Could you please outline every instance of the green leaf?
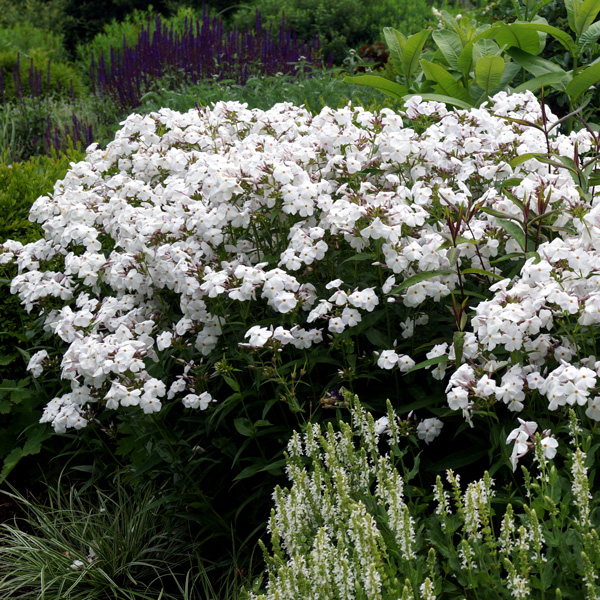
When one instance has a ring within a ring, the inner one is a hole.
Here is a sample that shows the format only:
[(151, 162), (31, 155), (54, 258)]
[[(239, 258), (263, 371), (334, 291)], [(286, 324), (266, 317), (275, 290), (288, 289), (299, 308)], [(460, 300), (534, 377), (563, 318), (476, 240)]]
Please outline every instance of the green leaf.
[(578, 4), (578, 9), (574, 15), (575, 31), (578, 38), (583, 32), (587, 30), (594, 21), (600, 10), (600, 0), (585, 0)]
[(406, 279), (397, 287), (390, 291), (390, 294), (396, 294), (404, 289), (416, 284), (422, 281), (428, 280), (436, 276), (451, 275), (456, 272), (452, 270), (435, 270), (433, 271), (427, 271), (419, 273)]
[(371, 75), (362, 75), (364, 76), (347, 77), (343, 78), (346, 83), (362, 85), (368, 86), (383, 92), (393, 97), (398, 100), (402, 100), (404, 96), (408, 93), (408, 89), (406, 87), (379, 76)]
[(36, 424), (25, 430), (27, 438), (22, 448), (20, 447), (15, 448), (5, 457), (3, 467), (0, 473), (0, 484), (2, 483), (23, 457), (37, 454), (41, 451), (42, 443), (53, 434), (47, 424)]
[(390, 27), (385, 27), (383, 30), (384, 38), (389, 50), (390, 57), (396, 73), (400, 74), (402, 70), (401, 62), (403, 53), (403, 49), (406, 43), (406, 37), (399, 31)]
[[(435, 101), (455, 106), (462, 109), (469, 110), (473, 106), (472, 102), (466, 102), (453, 97), (437, 94), (430, 93), (428, 94), (418, 94), (424, 101)], [(408, 94), (404, 96), (404, 100), (407, 100), (417, 94)]]
[(370, 343), (379, 348), (385, 348), (389, 347), (389, 341), (386, 335), (384, 335), (380, 329), (375, 327), (371, 327), (365, 331), (365, 334)]
[(2, 356), (0, 356), (0, 365), (4, 366), (9, 364), (13, 362), (18, 358), (19, 354), (15, 353), (9, 353)]
[(438, 64), (422, 59), (421, 65), (428, 80), (434, 81), (440, 89), (443, 95), (450, 97), (456, 98), (464, 102), (470, 102), (468, 91), (464, 89), (444, 67)]
[(500, 275), (486, 270), (475, 268), (469, 268), (467, 269), (461, 270), (461, 274), (477, 274), (488, 277), (494, 278), (503, 281), (504, 277)]
[(462, 31), (460, 26), (454, 16), (442, 9), (440, 12), (443, 22), (449, 27), (454, 30), (457, 34), (461, 35)]
[(475, 68), (475, 81), (485, 92), (487, 94), (499, 85), (504, 69), (504, 60), (498, 56), (485, 56), (476, 61)]
[(417, 364), (406, 373), (410, 373), (424, 368), (430, 366), (436, 365), (442, 363), (447, 363), (448, 359), (447, 355), (444, 355), (432, 358)]
[(492, 27), (484, 30), (479, 33), (465, 45), (458, 59), (458, 66), (460, 71), (465, 75), (469, 74), (472, 70), (473, 66), (473, 49), (475, 44), (480, 40), (493, 38), (500, 24), (496, 24)]
[(464, 47), (457, 61), (457, 65), (459, 69), (463, 75), (467, 75), (471, 72), (473, 63), (473, 52), (474, 42), (471, 41)]
[(552, 72), (567, 74), (560, 66), (545, 59), (535, 56), (523, 51), (515, 47), (507, 48), (506, 52), (514, 61), (527, 71), (536, 77)]
[(453, 337), (453, 342), (455, 354), (455, 359), (457, 367), (461, 364), (462, 360), (464, 344), (464, 331), (455, 331)]
[(578, 41), (578, 45), (580, 53), (582, 53), (586, 51), (592, 47), (600, 37), (600, 21), (594, 23), (585, 31), (581, 35)]
[(518, 224), (513, 221), (506, 220), (504, 219), (496, 218), (497, 223), (514, 239), (515, 239), (523, 251), (526, 251), (526, 247), (525, 244), (526, 240), (525, 235), (522, 228)]
[(432, 37), (442, 53), (448, 64), (452, 69), (459, 70), (458, 59), (463, 49), (463, 46), (459, 35), (455, 32), (443, 29), (433, 31)]
[(246, 418), (238, 418), (234, 420), (234, 426), (237, 431), (242, 435), (246, 437), (253, 437), (255, 432), (254, 433), (254, 428), (250, 420)]
[(508, 164), (514, 169), (517, 166), (531, 159), (539, 159), (546, 156), (541, 153), (532, 152), (534, 153), (526, 153), (518, 156), (510, 160)]
[(577, 9), (579, 5), (579, 0), (564, 0), (565, 7), (567, 12), (567, 17), (569, 26), (573, 32), (576, 32), (575, 18), (575, 14)]
[(571, 80), (570, 74), (563, 72), (564, 73), (556, 72), (551, 72), (533, 78), (527, 81), (513, 89), (513, 93), (521, 93), (528, 90), (533, 92), (545, 86), (566, 90), (567, 83)]
[(500, 52), (500, 48), (497, 43), (493, 40), (487, 39), (482, 39), (475, 43), (473, 47), (473, 62), (475, 63), (481, 58), (488, 56), (497, 56)]
[(549, 34), (553, 36), (566, 50), (570, 52), (572, 56), (578, 56), (578, 50), (576, 44), (570, 36), (561, 30), (555, 27), (542, 23), (520, 23), (520, 27), (537, 31), (541, 31)]
[(429, 35), (429, 30), (422, 30), (422, 31), (412, 35), (407, 40), (403, 52), (401, 64), (407, 85), (410, 80), (415, 69), (419, 63), (420, 58), (423, 47)]
[(540, 50), (540, 39), (538, 33), (534, 31), (522, 28), (519, 23), (513, 23), (508, 25), (501, 23), (495, 38), (498, 44), (507, 48), (512, 47), (517, 47), (524, 51), (534, 55), (538, 54)]
[(240, 387), (238, 382), (234, 379), (231, 377), (227, 376), (223, 376), (223, 378), (228, 385), (236, 392), (240, 392)]
[(566, 91), (569, 96), (572, 100), (576, 100), (583, 93), (589, 90), (589, 88), (597, 83), (600, 79), (600, 62), (597, 62), (581, 72), (576, 76), (567, 84)]
[(368, 260), (373, 261), (377, 260), (376, 254), (372, 253), (367, 253), (363, 252), (352, 256), (343, 261), (341, 264), (344, 264), (348, 262), (359, 262)]

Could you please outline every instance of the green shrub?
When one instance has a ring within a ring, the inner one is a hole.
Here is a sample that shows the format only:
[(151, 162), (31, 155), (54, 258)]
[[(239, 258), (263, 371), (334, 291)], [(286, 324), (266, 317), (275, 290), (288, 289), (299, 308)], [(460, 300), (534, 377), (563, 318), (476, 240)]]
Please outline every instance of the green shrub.
[[(65, 44), (68, 50), (74, 55), (78, 45), (87, 43), (102, 31), (104, 27), (113, 21), (121, 22), (125, 20), (127, 16), (136, 11), (148, 10), (149, 4), (143, 0), (64, 0), (64, 13), (66, 17), (64, 25)], [(158, 0), (152, 3), (153, 10), (163, 14), (169, 14), (167, 2), (163, 0)]]
[[(147, 27), (150, 23), (150, 32), (153, 33), (155, 29), (154, 21), (155, 13), (148, 10), (135, 10), (122, 20), (113, 20), (105, 25), (102, 31), (93, 37), (90, 41), (77, 45), (77, 58), (82, 70), (88, 71), (92, 55), (97, 62), (102, 55), (108, 63), (112, 49), (121, 49), (124, 42), (129, 46), (135, 46), (142, 27)], [(173, 26), (175, 31), (182, 31), (185, 20), (197, 19), (198, 14), (190, 8), (181, 7), (172, 17), (163, 20), (167, 27)]]
[(0, 0), (0, 26), (4, 28), (9, 28), (19, 24), (29, 25), (35, 22), (35, 26), (47, 32), (57, 33), (62, 31), (65, 19), (64, 8), (65, 4), (65, 0)]
[(307, 109), (316, 114), (325, 106), (340, 108), (351, 102), (373, 111), (390, 105), (390, 101), (371, 89), (349, 85), (334, 70), (329, 71), (313, 71), (309, 76), (302, 78), (285, 75), (250, 78), (244, 85), (239, 85), (232, 81), (207, 81), (193, 86), (171, 89), (167, 86), (157, 85), (159, 91), (147, 93), (143, 98), (143, 104), (135, 111), (141, 113), (150, 113), (164, 107), (183, 112), (197, 106), (207, 106), (220, 101), (237, 101), (248, 104), (248, 108), (258, 108), (266, 111), (278, 102), (290, 102), (298, 106), (305, 105)]
[[(68, 64), (53, 61), (48, 52), (40, 49), (34, 49), (27, 53), (21, 53), (15, 50), (0, 51), (0, 69), (3, 73), (4, 93), (4, 101), (17, 97), (26, 96), (44, 97), (52, 94), (64, 97), (81, 96), (85, 89), (83, 82), (76, 69)], [(37, 90), (35, 83), (31, 80), (30, 72), (32, 64), (40, 77), (41, 90)], [(19, 64), (19, 75), (21, 90), (15, 89), (14, 72)]]
[(27, 53), (33, 50), (38, 49), (46, 51), (51, 59), (59, 62), (66, 61), (68, 57), (64, 49), (63, 44), (62, 35), (54, 32), (45, 30), (35, 26), (28, 22), (18, 23), (8, 27), (0, 27), (0, 50), (14, 50), (23, 53)]
[(426, 0), (402, 0), (395, 2), (388, 0), (378, 0), (374, 2), (351, 0), (287, 0), (283, 2), (276, 0), (258, 0), (250, 6), (245, 7), (231, 18), (237, 27), (254, 26), (256, 17), (255, 10), (259, 10), (263, 23), (277, 32), (284, 14), (286, 23), (303, 39), (311, 39), (316, 33), (323, 42), (323, 54), (326, 59), (333, 52), (335, 64), (340, 64), (346, 56), (348, 49), (357, 47), (365, 43), (371, 43), (381, 38), (381, 31), (384, 26), (394, 23), (400, 28), (411, 31), (425, 26), (432, 21), (430, 6)]

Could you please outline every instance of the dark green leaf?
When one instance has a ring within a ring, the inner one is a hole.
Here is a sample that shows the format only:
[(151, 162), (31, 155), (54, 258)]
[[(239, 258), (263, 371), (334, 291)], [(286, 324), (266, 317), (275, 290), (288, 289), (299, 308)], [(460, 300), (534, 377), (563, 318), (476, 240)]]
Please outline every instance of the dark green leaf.
[(545, 86), (550, 86), (565, 91), (567, 84), (571, 79), (570, 73), (562, 72), (549, 72), (529, 80), (513, 89), (513, 93), (521, 93), (528, 90), (533, 92)]
[(398, 286), (392, 290), (391, 290), (390, 294), (396, 294), (404, 289), (422, 281), (430, 279), (437, 276), (450, 275), (454, 274), (456, 272), (452, 270), (436, 270), (432, 271), (427, 271), (419, 273), (413, 276), (406, 279)]
[(577, 100), (581, 94), (587, 91), (600, 80), (600, 62), (596, 62), (581, 72), (576, 76), (567, 84), (566, 91), (572, 100)]
[(379, 76), (371, 75), (361, 75), (363, 76), (349, 77), (345, 77), (344, 80), (346, 83), (362, 85), (374, 88), (391, 96), (398, 100), (402, 100), (404, 96), (408, 93), (408, 89), (406, 87)]
[(527, 250), (526, 249), (526, 240), (525, 235), (522, 228), (518, 224), (513, 221), (497, 218), (496, 220), (499, 225), (514, 239), (515, 239), (523, 251)]
[(528, 53), (516, 47), (507, 48), (506, 52), (511, 58), (527, 71), (536, 77), (544, 75), (551, 72), (561, 73), (567, 75), (567, 73), (558, 65), (550, 61)]
[(450, 97), (456, 98), (466, 103), (470, 102), (469, 94), (442, 65), (422, 59), (421, 65), (426, 76), (426, 78), (436, 83), (443, 95)]

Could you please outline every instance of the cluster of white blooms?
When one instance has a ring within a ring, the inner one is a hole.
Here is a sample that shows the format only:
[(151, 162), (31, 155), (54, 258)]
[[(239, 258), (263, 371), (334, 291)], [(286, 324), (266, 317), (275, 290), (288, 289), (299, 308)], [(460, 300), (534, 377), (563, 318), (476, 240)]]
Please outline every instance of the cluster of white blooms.
[[(454, 364), (448, 392), (448, 405), (468, 418), (481, 402), (503, 402), (513, 411), (524, 410), (531, 389), (547, 397), (550, 409), (576, 403), (587, 406), (587, 416), (600, 421), (600, 404), (594, 391), (600, 362), (564, 331), (567, 322), (588, 330), (600, 322), (600, 205), (583, 201), (571, 172), (522, 155), (551, 151), (565, 158), (591, 151), (593, 138), (589, 132), (544, 135), (539, 102), (528, 93), (496, 95), (487, 106), (467, 111), (446, 109), (442, 104), (411, 98), (403, 115), (386, 109), (374, 114), (359, 107), (325, 108), (318, 116), (285, 102), (263, 112), (232, 101), (180, 114), (166, 108), (147, 116), (130, 115), (105, 151), (92, 144), (84, 161), (75, 164), (50, 195), (37, 199), (29, 217), (43, 226), (45, 238), (25, 246), (12, 240), (0, 246), (0, 264), (14, 262), (19, 270), (10, 287), (27, 309), (45, 315), (45, 327), (68, 345), (61, 364), (62, 378), (70, 382), (71, 390), (50, 402), (43, 417), (58, 430), (85, 425), (85, 416), (96, 405), (114, 407), (137, 405), (149, 413), (160, 409), (168, 389), (190, 407), (205, 409), (213, 399), (204, 376), (159, 382), (150, 375), (149, 366), (172, 348), (185, 348), (199, 356), (196, 365), (207, 370), (224, 356), (232, 339), (248, 352), (300, 352), (331, 343), (349, 332), (367, 336), (372, 365), (384, 371), (409, 372), (416, 364), (410, 352), (415, 326), (429, 323), (424, 305), (460, 295), (467, 281), (488, 295), (478, 304), (472, 294), (471, 311), (476, 311), (459, 351), (450, 343), (426, 345), (426, 359), (438, 358), (432, 375), (440, 380)], [(510, 233), (525, 216), (542, 232), (537, 240), (527, 227), (524, 244)], [(511, 280), (502, 269), (522, 255), (528, 260)], [(405, 125), (405, 118), (428, 121), (422, 133)], [(505, 354), (519, 354), (515, 367), (503, 373)], [(31, 364), (32, 373), (38, 377), (45, 363), (38, 356)], [(588, 356), (586, 364), (562, 365), (581, 355)], [(544, 238), (546, 218), (555, 232)], [(557, 118), (546, 109), (546, 122), (551, 125)], [(528, 120), (539, 127), (529, 127), (513, 119)], [(560, 365), (547, 373), (549, 360)]]
[[(416, 518), (403, 498), (404, 482), (388, 455), (382, 456), (378, 449), (378, 435), (373, 417), (353, 400), (351, 408), (352, 425), (340, 422), (340, 431), (335, 432), (331, 423), (324, 432), (319, 424), (309, 424), (304, 434), (294, 433), (288, 444), (286, 473), (291, 485), (284, 490), (277, 486), (274, 496), (275, 505), (267, 528), (272, 535), (273, 557), (268, 563), (269, 575), (266, 594), (252, 597), (258, 600), (305, 598), (311, 600), (326, 598), (333, 600), (350, 600), (360, 595), (375, 599), (394, 597), (392, 591), (396, 584), (389, 570), (398, 553), (389, 554), (381, 526), (381, 514), (393, 536), (401, 557), (403, 580), (417, 559)], [(421, 576), (421, 597), (435, 600), (433, 571), (431, 577)], [(375, 515), (371, 504), (362, 500), (371, 495), (380, 507)], [(392, 411), (390, 415), (392, 422), (398, 419)]]
[[(512, 431), (507, 438), (506, 443), (514, 442), (514, 444), (510, 460), (515, 472), (518, 460), (527, 454), (530, 450), (535, 449), (535, 433), (538, 426), (536, 422), (530, 421), (525, 421), (519, 418), (520, 426)], [(557, 453), (558, 441), (550, 435), (550, 431), (546, 430), (543, 433), (540, 441), (543, 459), (553, 459)]]

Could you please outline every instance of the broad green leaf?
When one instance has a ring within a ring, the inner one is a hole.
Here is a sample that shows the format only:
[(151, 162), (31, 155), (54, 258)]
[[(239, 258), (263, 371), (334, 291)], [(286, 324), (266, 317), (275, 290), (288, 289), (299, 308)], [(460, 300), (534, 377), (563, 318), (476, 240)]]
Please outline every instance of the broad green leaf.
[(459, 70), (458, 63), (458, 59), (463, 49), (463, 46), (459, 35), (452, 31), (443, 29), (441, 30), (435, 30), (432, 35), (433, 38), (451, 69)]
[(36, 424), (26, 429), (27, 438), (23, 447), (16, 447), (5, 457), (3, 467), (0, 473), (0, 485), (23, 457), (37, 454), (41, 451), (42, 443), (52, 435), (52, 431), (47, 425)]
[(496, 220), (499, 225), (514, 239), (515, 239), (523, 251), (526, 251), (526, 240), (525, 235), (522, 228), (515, 222), (503, 219), (497, 218)]
[(460, 71), (465, 75), (469, 74), (471, 72), (473, 63), (473, 49), (474, 43), (470, 41), (463, 49), (457, 61), (457, 64)]
[[(424, 94), (418, 94), (424, 101), (434, 101), (443, 103), (463, 109), (468, 110), (473, 106), (472, 102), (466, 102), (453, 97), (437, 94)], [(408, 94), (404, 96), (404, 100), (407, 100), (417, 94)]]
[(406, 87), (379, 76), (371, 75), (362, 75), (364, 76), (346, 77), (343, 79), (347, 83), (363, 85), (377, 89), (393, 97), (398, 100), (401, 100), (408, 93), (408, 89)]
[(385, 27), (383, 30), (384, 38), (389, 50), (391, 60), (396, 73), (400, 74), (402, 70), (401, 62), (403, 53), (403, 49), (406, 43), (406, 36), (396, 29), (389, 27)]
[(507, 48), (506, 52), (515, 62), (535, 77), (538, 77), (551, 72), (566, 73), (560, 66), (547, 60), (530, 54), (515, 47)]
[(575, 31), (578, 38), (582, 33), (586, 31), (593, 22), (600, 11), (600, 0), (585, 0), (579, 4), (578, 9), (574, 15)]
[(576, 32), (575, 17), (576, 11), (579, 5), (579, 0), (564, 0), (565, 7), (567, 12), (567, 17), (569, 26), (573, 32)]
[(418, 65), (423, 47), (429, 35), (429, 30), (422, 30), (422, 31), (412, 35), (408, 38), (405, 46), (404, 47), (401, 63), (406, 82), (408, 83), (411, 78), (413, 73)]
[(449, 270), (439, 270), (427, 271), (419, 273), (404, 280), (401, 284), (390, 291), (390, 294), (396, 294), (404, 289), (423, 281), (430, 279), (437, 276), (450, 275), (454, 274), (456, 272), (453, 270)]
[(483, 39), (476, 42), (473, 47), (473, 54), (472, 59), (475, 64), (480, 58), (487, 56), (495, 56), (500, 54), (500, 48), (494, 40), (487, 39)]
[(440, 13), (443, 21), (450, 29), (454, 30), (457, 34), (462, 35), (463, 33), (460, 26), (456, 20), (451, 14), (444, 10), (441, 10)]
[[(504, 71), (501, 78), (498, 87), (495, 89), (499, 91), (501, 90), (505, 90), (517, 75), (521, 72), (521, 68), (516, 63), (512, 62), (504, 63)], [(496, 91), (494, 90), (491, 91), (492, 95)]]
[(578, 41), (578, 45), (580, 53), (582, 53), (586, 51), (592, 47), (600, 37), (600, 21), (599, 21), (592, 24), (587, 30), (583, 32)]
[(457, 98), (462, 101), (469, 103), (470, 99), (467, 90), (464, 89), (444, 67), (438, 64), (422, 59), (421, 65), (425, 74), (428, 79), (435, 82), (439, 88), (440, 92), (444, 95), (451, 97)]
[(514, 169), (517, 166), (531, 159), (535, 159), (540, 160), (540, 157), (545, 157), (545, 155), (540, 153), (525, 153), (514, 158), (510, 160), (508, 164)]
[(566, 92), (572, 100), (576, 100), (583, 93), (589, 90), (589, 88), (597, 83), (600, 79), (600, 62), (597, 62), (581, 72), (568, 83), (566, 87)]
[(570, 74), (563, 72), (564, 73), (556, 72), (551, 72), (533, 78), (527, 81), (513, 89), (513, 93), (521, 93), (528, 90), (535, 91), (544, 86), (550, 86), (556, 89), (566, 90), (566, 86), (571, 78)]
[(508, 25), (501, 23), (495, 38), (497, 42), (500, 46), (511, 47), (517, 47), (524, 51), (535, 55), (539, 53), (540, 49), (540, 39), (538, 33), (535, 31), (523, 29), (518, 22)]
[(488, 94), (499, 85), (505, 66), (504, 60), (498, 56), (485, 56), (476, 61), (475, 66), (475, 79), (477, 84)]
[(465, 75), (471, 72), (473, 67), (473, 50), (474, 44), (483, 39), (489, 39), (493, 38), (498, 29), (499, 24), (497, 24), (492, 27), (486, 29), (480, 32), (471, 40), (466, 44), (458, 59), (458, 66), (460, 71)]
[(558, 42), (570, 52), (572, 56), (578, 56), (578, 50), (576, 44), (570, 36), (561, 30), (555, 27), (542, 23), (519, 23), (520, 27), (537, 31), (541, 31), (549, 34), (555, 38)]

